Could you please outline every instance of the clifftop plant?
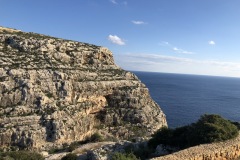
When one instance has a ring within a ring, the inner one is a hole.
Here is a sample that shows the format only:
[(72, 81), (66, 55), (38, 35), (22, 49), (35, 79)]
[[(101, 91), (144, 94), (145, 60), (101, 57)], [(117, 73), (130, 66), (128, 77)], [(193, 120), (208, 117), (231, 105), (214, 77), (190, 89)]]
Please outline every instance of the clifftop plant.
[(238, 128), (234, 123), (230, 121), (225, 119), (218, 115), (212, 114), (210, 115), (206, 114), (202, 116), (201, 116), (199, 120), (195, 123), (192, 123), (191, 125), (180, 127), (175, 129), (161, 128), (159, 131), (154, 134), (153, 138), (149, 141), (148, 145), (153, 148), (160, 144), (176, 147), (180, 149), (182, 149), (201, 144), (223, 141), (237, 137), (239, 132), (238, 133)]

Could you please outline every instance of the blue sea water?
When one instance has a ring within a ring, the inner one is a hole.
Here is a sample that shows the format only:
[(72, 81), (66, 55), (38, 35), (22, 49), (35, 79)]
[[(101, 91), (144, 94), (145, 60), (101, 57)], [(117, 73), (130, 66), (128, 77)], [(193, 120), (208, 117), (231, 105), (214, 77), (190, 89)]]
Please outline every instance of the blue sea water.
[(149, 89), (150, 93), (152, 97), (160, 106), (163, 111), (166, 115), (168, 124), (170, 128), (178, 127), (189, 124), (195, 122), (199, 119), (201, 115), (206, 114), (218, 114), (227, 119), (234, 121), (240, 121), (240, 78), (219, 77), (211, 76), (192, 75), (178, 74), (159, 73), (147, 72), (143, 72), (133, 71), (138, 77)]

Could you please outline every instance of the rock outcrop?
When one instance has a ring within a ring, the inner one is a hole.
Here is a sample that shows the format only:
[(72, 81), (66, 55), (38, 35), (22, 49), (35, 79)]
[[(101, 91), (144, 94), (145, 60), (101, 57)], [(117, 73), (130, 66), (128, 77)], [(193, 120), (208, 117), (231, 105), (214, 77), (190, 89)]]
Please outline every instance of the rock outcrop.
[(123, 70), (119, 67), (115, 65), (112, 53), (106, 48), (89, 44), (55, 38), (39, 34), (22, 32), (17, 30), (0, 27), (0, 147), (3, 148), (13, 146), (30, 149), (42, 150), (68, 143), (83, 140), (97, 131), (102, 133), (107, 136), (122, 139), (127, 139), (140, 136), (147, 136), (163, 126), (167, 126), (165, 115), (157, 104), (152, 100), (146, 87), (134, 74)]

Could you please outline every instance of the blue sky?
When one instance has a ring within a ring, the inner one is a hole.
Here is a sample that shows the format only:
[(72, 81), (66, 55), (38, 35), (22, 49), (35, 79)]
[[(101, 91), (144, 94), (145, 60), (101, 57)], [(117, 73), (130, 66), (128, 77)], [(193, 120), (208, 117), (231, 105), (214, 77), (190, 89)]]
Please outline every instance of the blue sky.
[(240, 5), (240, 0), (68, 0), (43, 0), (39, 1), (27, 0), (0, 0), (0, 25), (7, 27), (14, 28), (29, 32), (36, 32), (67, 39), (90, 43), (109, 48), (114, 53), (115, 62), (124, 69), (133, 70), (178, 73), (211, 75), (240, 77)]

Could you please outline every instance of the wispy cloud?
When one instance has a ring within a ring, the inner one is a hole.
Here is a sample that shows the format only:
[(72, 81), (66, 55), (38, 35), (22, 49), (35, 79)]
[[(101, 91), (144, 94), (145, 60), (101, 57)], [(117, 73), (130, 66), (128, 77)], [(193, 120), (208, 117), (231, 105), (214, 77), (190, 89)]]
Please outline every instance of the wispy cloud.
[(170, 43), (166, 41), (163, 41), (159, 43), (159, 45), (164, 46), (171, 46), (171, 44)]
[(207, 60), (203, 61), (199, 61), (200, 63), (209, 64), (222, 67), (227, 68), (231, 68), (240, 69), (240, 63), (231, 62), (225, 61), (210, 60)]
[(194, 54), (196, 53), (188, 51), (175, 47), (173, 47), (173, 49), (176, 53), (185, 54)]
[(182, 66), (185, 64), (191, 63), (191, 59), (175, 57), (171, 56), (154, 54), (138, 53), (140, 54), (131, 53), (127, 53), (129, 54), (115, 54), (115, 57), (116, 63), (125, 69), (129, 70), (142, 71), (156, 71), (160, 72), (164, 70), (163, 69), (167, 70), (169, 65), (170, 66), (176, 68), (180, 68), (178, 67), (174, 67), (176, 66), (175, 64)]
[(160, 54), (143, 54), (139, 53), (141, 54), (129, 54), (126, 56), (130, 57), (133, 57), (141, 59), (144, 59), (150, 61), (167, 62), (178, 62), (191, 63), (208, 64), (217, 66), (226, 67), (232, 67), (239, 68), (240, 70), (240, 63), (230, 62), (225, 61), (211, 60), (197, 60), (189, 58), (185, 58), (173, 56), (169, 56)]
[(110, 2), (114, 4), (118, 4), (116, 0), (109, 0)]
[(132, 20), (132, 23), (138, 25), (146, 24), (146, 22), (142, 21), (138, 21)]
[(125, 43), (121, 38), (116, 35), (109, 35), (108, 38), (108, 40), (115, 44), (120, 45), (125, 45)]
[(169, 48), (175, 52), (175, 53), (184, 54), (197, 54), (194, 52), (189, 51), (176, 47), (168, 42), (167, 41), (163, 41), (158, 44), (161, 46), (168, 47)]
[(216, 44), (215, 41), (212, 40), (207, 42), (209, 43), (207, 44), (211, 45), (215, 45)]
[(133, 58), (137, 60), (141, 59), (145, 61), (146, 63), (148, 60), (149, 64), (151, 62), (159, 63), (166, 62), (181, 62), (179, 63), (183, 62), (188, 63), (193, 62), (193, 60), (188, 58), (184, 58), (171, 56), (156, 54), (146, 54), (142, 53), (144, 54), (128, 54), (124, 55), (130, 58)]
[(206, 75), (227, 76), (236, 77), (240, 77), (240, 63), (217, 60), (202, 60), (190, 58), (185, 58), (174, 56), (170, 56), (162, 54), (135, 53), (130, 53), (126, 54), (119, 54), (115, 55), (116, 59), (116, 63), (121, 66), (125, 69), (130, 70), (161, 72), (176, 73), (199, 74)]
[(108, 1), (115, 5), (120, 5), (127, 6), (128, 4), (128, 2), (127, 1), (119, 2), (116, 0), (110, 0)]

